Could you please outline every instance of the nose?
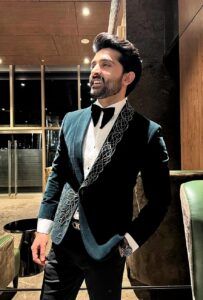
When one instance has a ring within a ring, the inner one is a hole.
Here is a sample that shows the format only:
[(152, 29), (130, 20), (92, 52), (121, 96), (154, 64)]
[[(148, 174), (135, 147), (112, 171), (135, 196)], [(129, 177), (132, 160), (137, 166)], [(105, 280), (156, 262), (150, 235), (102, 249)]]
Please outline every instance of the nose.
[(100, 75), (101, 74), (101, 70), (99, 64), (94, 64), (96, 65), (92, 68), (91, 72), (91, 76), (94, 77), (97, 75)]

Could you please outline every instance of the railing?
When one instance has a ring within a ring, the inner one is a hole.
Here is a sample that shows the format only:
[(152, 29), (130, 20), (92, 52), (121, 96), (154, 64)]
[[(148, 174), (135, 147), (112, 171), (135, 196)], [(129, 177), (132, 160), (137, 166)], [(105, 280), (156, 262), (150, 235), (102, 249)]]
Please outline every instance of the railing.
[[(149, 286), (123, 286), (122, 289), (123, 290), (147, 291), (156, 290), (191, 290), (191, 285), (157, 285), (153, 286), (151, 285)], [(4, 289), (0, 289), (0, 292), (14, 292), (31, 291), (41, 291), (41, 288), (6, 288)], [(86, 287), (81, 287), (79, 291), (86, 290), (88, 289)]]

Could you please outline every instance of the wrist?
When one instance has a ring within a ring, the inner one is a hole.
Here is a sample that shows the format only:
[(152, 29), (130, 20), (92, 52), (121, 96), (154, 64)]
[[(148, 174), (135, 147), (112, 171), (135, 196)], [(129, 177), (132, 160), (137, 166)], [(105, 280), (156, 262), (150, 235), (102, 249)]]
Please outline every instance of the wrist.
[(49, 234), (47, 233), (36, 231), (35, 233), (35, 237), (40, 235), (41, 236), (49, 236)]

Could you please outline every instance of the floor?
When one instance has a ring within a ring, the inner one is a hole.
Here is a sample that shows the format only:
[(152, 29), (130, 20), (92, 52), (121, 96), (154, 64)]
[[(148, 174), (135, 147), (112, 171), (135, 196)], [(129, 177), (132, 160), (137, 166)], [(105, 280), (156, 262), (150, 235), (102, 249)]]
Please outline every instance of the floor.
[[(20, 194), (15, 198), (10, 198), (6, 195), (0, 195), (0, 235), (5, 234), (3, 227), (6, 224), (12, 221), (27, 218), (35, 218), (37, 215), (42, 194), (38, 193), (36, 194)], [(18, 288), (40, 288), (43, 276), (43, 272), (42, 272), (34, 276), (24, 277), (19, 277), (19, 283)], [(13, 297), (13, 300), (35, 300), (39, 299), (39, 292), (33, 291), (19, 292)], [(132, 290), (122, 290), (122, 300), (134, 300), (138, 299)], [(86, 290), (79, 292), (77, 300), (88, 300), (89, 298)], [(130, 287), (130, 283), (127, 277), (126, 269), (124, 273), (123, 284), (124, 287)], [(15, 246), (19, 245), (21, 234), (13, 234)], [(83, 283), (82, 287), (85, 287), (85, 284)]]

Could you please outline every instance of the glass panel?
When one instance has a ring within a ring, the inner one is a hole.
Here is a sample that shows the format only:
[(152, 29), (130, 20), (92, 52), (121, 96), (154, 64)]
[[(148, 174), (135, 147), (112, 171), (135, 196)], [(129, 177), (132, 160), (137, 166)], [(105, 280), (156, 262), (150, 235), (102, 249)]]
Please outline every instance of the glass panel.
[(7, 134), (1, 134), (0, 137), (0, 171), (1, 169), (0, 176), (0, 194), (7, 194), (8, 192), (9, 183), (8, 176), (9, 178), (8, 166), (9, 158), (11, 161), (11, 153), (9, 153), (8, 146), (8, 141), (11, 140), (11, 135)]
[(45, 99), (46, 121), (46, 127), (60, 126), (62, 120), (64, 116), (67, 112), (72, 111), (77, 109), (77, 99), (78, 95), (77, 90), (77, 80), (62, 79), (46, 78), (45, 85)]
[(10, 100), (9, 81), (9, 73), (7, 72), (1, 72), (0, 75), (0, 126), (3, 125), (7, 125), (7, 127), (10, 123)]
[(59, 136), (59, 130), (47, 130), (46, 133), (46, 165), (47, 167), (51, 166), (54, 158), (58, 142)]
[(84, 79), (82, 80), (81, 81), (81, 108), (84, 108), (90, 106), (92, 102), (95, 99), (91, 98), (90, 91), (89, 81), (88, 79)]
[(42, 147), (41, 134), (35, 134), (20, 134), (14, 135), (13, 139), (17, 141), (17, 162), (15, 167), (17, 167), (17, 177), (18, 193), (27, 192), (42, 192)]
[[(14, 194), (15, 190), (19, 193), (26, 192), (42, 192), (42, 161), (41, 138), (41, 134), (0, 134), (0, 170), (1, 168), (0, 177), (0, 193), (8, 193), (10, 184), (10, 192)], [(11, 150), (8, 149), (8, 141), (11, 145)], [(17, 147), (15, 150), (15, 143)]]
[(15, 126), (41, 126), (41, 89), (40, 72), (38, 76), (38, 79), (28, 79), (29, 74), (24, 74), (24, 80), (22, 73), (20, 76), (17, 74), (15, 79), (14, 86), (14, 105), (15, 109), (14, 114)]

